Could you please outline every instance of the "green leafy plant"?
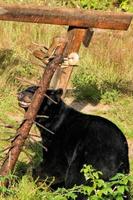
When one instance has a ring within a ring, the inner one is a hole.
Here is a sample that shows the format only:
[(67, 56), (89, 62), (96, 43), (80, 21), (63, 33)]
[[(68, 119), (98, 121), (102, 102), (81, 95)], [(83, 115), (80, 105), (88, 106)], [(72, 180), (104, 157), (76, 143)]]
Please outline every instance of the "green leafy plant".
[(130, 0), (114, 0), (116, 1), (108, 0), (80, 0), (80, 6), (85, 9), (89, 9), (102, 10), (106, 10), (112, 8), (119, 8), (120, 10), (133, 12), (133, 8), (132, 1)]
[(133, 12), (133, 6), (132, 8), (133, 5), (131, 0), (116, 0), (113, 2), (114, 6), (117, 6), (115, 7), (119, 8), (124, 11), (126, 11)]
[[(133, 177), (127, 175), (121, 174), (117, 174), (107, 182), (104, 181), (101, 177), (102, 177), (102, 173), (101, 172), (96, 170), (90, 165), (84, 165), (82, 170), (80, 172), (84, 174), (87, 184), (83, 185), (75, 186), (69, 189), (61, 188), (56, 189), (58, 190), (52, 191), (50, 188), (51, 183), (47, 186), (45, 182), (39, 185), (38, 186), (36, 181), (33, 181), (32, 177), (28, 176), (23, 176), (21, 180), (15, 184), (16, 177), (12, 176), (8, 176), (8, 180), (10, 179), (10, 182), (14, 184), (10, 187), (8, 189), (4, 187), (0, 187), (0, 193), (1, 191), (4, 196), (4, 194), (8, 194), (10, 198), (10, 199), (29, 200), (66, 200), (69, 198), (73, 200), (77, 200), (76, 199), (79, 194), (84, 195), (90, 200), (123, 200), (126, 193), (130, 191), (128, 185), (129, 181), (133, 181)], [(2, 179), (4, 181), (7, 177), (1, 177), (1, 181)]]
[(84, 194), (88, 196), (90, 200), (111, 200), (115, 199), (118, 200), (122, 200), (124, 199), (124, 195), (129, 191), (128, 183), (133, 180), (133, 177), (119, 173), (117, 174), (107, 182), (105, 182), (102, 178), (101, 180), (102, 173), (98, 171), (97, 171), (89, 165), (84, 165), (83, 169), (80, 171), (83, 172), (86, 180), (87, 181), (89, 182), (91, 186), (83, 186)]
[(86, 9), (90, 9), (101, 10), (105, 10), (110, 6), (111, 2), (111, 0), (80, 0), (80, 3), (81, 7), (82, 7)]

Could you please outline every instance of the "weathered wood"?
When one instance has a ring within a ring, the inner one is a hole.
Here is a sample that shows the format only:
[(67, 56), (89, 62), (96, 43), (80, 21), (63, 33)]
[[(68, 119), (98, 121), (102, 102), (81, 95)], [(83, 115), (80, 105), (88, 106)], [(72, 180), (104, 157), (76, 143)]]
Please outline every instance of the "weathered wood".
[(88, 31), (87, 29), (86, 34), (83, 39), (83, 45), (87, 48), (89, 45), (91, 41), (91, 39), (94, 33), (94, 31), (89, 29), (88, 27)]
[(51, 8), (34, 5), (7, 5), (9, 4), (2, 5), (1, 3), (0, 8), (0, 20), (15, 21), (20, 22), (24, 22), (41, 23), (50, 24), (65, 25), (78, 27), (89, 28), (94, 27), (92, 28), (112, 29), (123, 30), (127, 30), (130, 24), (131, 20), (133, 16), (132, 14), (121, 13), (117, 13), (104, 11), (94, 11), (78, 9), (57, 8)]
[[(90, 34), (88, 35), (88, 29), (81, 29), (70, 27), (68, 30), (68, 41), (70, 42), (68, 42), (64, 52), (64, 57), (67, 57), (70, 53), (75, 52), (79, 53), (78, 52), (80, 48), (81, 43), (84, 42), (86, 43), (86, 46), (88, 46), (93, 34)], [(57, 84), (57, 87), (63, 88), (64, 92), (64, 96), (67, 88), (67, 86), (69, 81), (73, 70), (73, 66), (68, 66), (68, 67), (69, 68), (59, 69), (61, 76)], [(87, 35), (88, 36), (88, 40), (87, 37)]]
[[(23, 123), (21, 124), (19, 129), (17, 130), (17, 134), (15, 138), (11, 143), (11, 147), (8, 153), (7, 157), (4, 162), (1, 169), (0, 170), (0, 176), (4, 176), (8, 174), (13, 170), (19, 155), (27, 138), (29, 134), (29, 132), (36, 117), (37, 113), (44, 98), (44, 95), (49, 85), (51, 79), (56, 69), (60, 66), (63, 61), (63, 52), (66, 45), (66, 38), (62, 39), (61, 40), (60, 46), (55, 50), (55, 58), (50, 62), (48, 64), (44, 73), (41, 81), (40, 82), (39, 87), (35, 93), (35, 94), (26, 114), (25, 114)], [(6, 183), (7, 182), (3, 183), (6, 184)]]

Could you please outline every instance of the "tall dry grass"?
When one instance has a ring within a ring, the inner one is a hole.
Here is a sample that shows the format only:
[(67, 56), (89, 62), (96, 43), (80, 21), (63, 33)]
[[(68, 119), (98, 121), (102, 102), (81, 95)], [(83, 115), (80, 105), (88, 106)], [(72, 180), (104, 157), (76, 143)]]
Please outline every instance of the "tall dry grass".
[[(74, 71), (80, 74), (80, 70), (86, 70), (94, 76), (96, 76), (98, 82), (101, 84), (101, 80), (111, 83), (116, 84), (124, 90), (132, 90), (133, 70), (132, 63), (133, 65), (133, 52), (132, 48), (133, 44), (133, 23), (127, 32), (125, 31), (105, 31), (96, 30), (90, 45), (88, 49), (81, 48), (80, 55), (80, 63), (78, 69)], [(0, 49), (3, 50), (7, 49), (13, 51), (13, 57), (9, 60), (16, 58), (21, 60), (20, 64), (13, 63), (11, 67), (10, 62), (7, 62), (6, 67), (6, 77), (8, 76), (8, 72), (12, 67), (12, 76), (14, 71), (14, 77), (18, 68), (20, 72), (22, 67), (22, 71), (26, 72), (21, 74), (25, 75), (29, 72), (29, 68), (32, 68), (30, 61), (30, 55), (27, 50), (27, 46), (33, 42), (37, 43), (44, 44), (48, 47), (50, 44), (53, 37), (63, 32), (67, 31), (67, 28), (58, 26), (50, 25), (37, 24), (25, 23), (9, 22), (5, 22), (0, 21), (0, 39), (1, 37), (0, 45)], [(33, 3), (37, 5), (48, 5), (54, 6), (62, 3), (64, 1), (52, 0), (0, 0), (0, 3), (17, 3), (26, 4)], [(4, 61), (0, 59), (0, 65)], [(28, 70), (23, 69), (27, 65)], [(9, 59), (8, 55), (5, 60)], [(5, 80), (4, 73), (3, 75)]]
[[(133, 40), (132, 36), (133, 32), (133, 25), (132, 23), (128, 31), (106, 31), (96, 30), (93, 37), (90, 45), (88, 49), (82, 48), (80, 55), (81, 55), (80, 64), (79, 68), (76, 69), (74, 73), (74, 79), (73, 81), (75, 88), (78, 83), (80, 85), (82, 82), (85, 87), (85, 93), (87, 90), (89, 91), (89, 86), (92, 82), (92, 87), (96, 85), (97, 92), (99, 89), (101, 93), (105, 90), (115, 89), (121, 91), (119, 92), (125, 93), (132, 94), (133, 90), (133, 49), (132, 51), (133, 45)], [(88, 83), (88, 89), (87, 88)]]
[[(43, 44), (48, 47), (50, 46), (52, 39), (55, 35), (59, 35), (61, 31), (62, 33), (66, 29), (58, 26), (55, 26), (39, 24), (24, 23), (8, 22), (1, 22), (0, 20), (0, 39), (1, 37), (0, 46), (0, 64), (3, 68), (3, 63), (4, 65), (4, 70), (1, 77), (1, 85), (5, 84), (5, 80), (13, 78), (13, 84), (16, 74), (21, 75), (27, 76), (31, 69), (32, 72), (35, 67), (34, 63), (32, 66), (31, 60), (32, 61), (34, 62), (34, 60), (27, 48), (31, 43), (34, 43)], [(36, 73), (43, 71), (37, 65), (36, 68)], [(34, 76), (38, 78), (38, 74), (33, 73), (34, 75), (33, 79), (35, 79)], [(16, 71), (20, 71), (17, 74)], [(5, 51), (7, 52), (5, 56)], [(12, 52), (11, 54), (10, 56), (10, 52)]]

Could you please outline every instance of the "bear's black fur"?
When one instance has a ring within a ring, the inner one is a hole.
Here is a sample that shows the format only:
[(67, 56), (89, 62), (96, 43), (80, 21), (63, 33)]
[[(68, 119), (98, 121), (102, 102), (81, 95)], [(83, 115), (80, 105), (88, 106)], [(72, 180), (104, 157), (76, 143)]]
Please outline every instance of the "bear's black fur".
[[(38, 117), (36, 119), (37, 124), (41, 134), (43, 144), (47, 149), (47, 151), (43, 150), (43, 158), (44, 160), (41, 164), (41, 177), (44, 173), (47, 176), (54, 176), (59, 183), (63, 183), (66, 188), (69, 188), (76, 184), (77, 186), (85, 181), (83, 176), (80, 172), (84, 164), (90, 164), (98, 170), (102, 171), (104, 180), (108, 180), (118, 172), (123, 173), (129, 173), (128, 147), (127, 142), (125, 137), (119, 128), (114, 124), (110, 121), (104, 118), (99, 116), (89, 115), (81, 113), (66, 105), (61, 99), (62, 89), (58, 89), (56, 90), (47, 90), (47, 95), (57, 103), (57, 104), (50, 100), (49, 98), (45, 97), (38, 113)], [(37, 88), (36, 86), (32, 86), (21, 92), (18, 96), (19, 103), (21, 107), (27, 108), (31, 100), (33, 95)], [(53, 132), (46, 131), (42, 126), (43, 126)], [(48, 118), (40, 117), (47, 114)], [(27, 102), (27, 96), (29, 100)]]

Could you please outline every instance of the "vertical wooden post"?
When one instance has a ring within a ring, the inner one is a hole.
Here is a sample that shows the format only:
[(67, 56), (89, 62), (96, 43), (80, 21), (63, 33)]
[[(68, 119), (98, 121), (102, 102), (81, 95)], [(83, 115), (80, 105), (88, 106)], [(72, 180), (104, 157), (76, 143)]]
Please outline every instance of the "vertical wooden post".
[[(79, 51), (82, 41), (86, 48), (89, 44), (91, 40), (93, 33), (90, 29), (86, 29), (71, 27), (69, 27), (68, 32), (68, 43), (65, 49), (64, 53), (64, 57), (67, 57), (70, 53), (75, 52), (79, 53), (77, 52)], [(65, 95), (68, 83), (70, 79), (73, 69), (73, 67), (71, 66), (66, 67), (68, 68), (60, 69), (62, 71), (59, 71), (57, 76), (60, 75), (62, 75), (61, 76), (57, 84), (57, 87), (63, 88), (64, 92), (64, 96)]]

